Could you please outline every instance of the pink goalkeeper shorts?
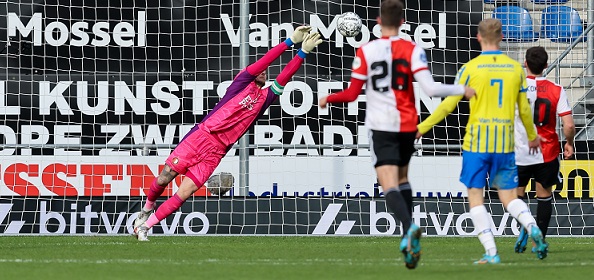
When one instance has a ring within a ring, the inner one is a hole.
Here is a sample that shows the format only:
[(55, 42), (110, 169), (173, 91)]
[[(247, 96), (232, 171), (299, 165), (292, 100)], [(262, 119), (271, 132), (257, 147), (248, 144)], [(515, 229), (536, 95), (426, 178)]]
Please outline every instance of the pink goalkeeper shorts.
[(167, 165), (180, 174), (184, 174), (188, 177), (193, 180), (198, 187), (202, 186), (212, 174), (226, 153), (226, 147), (207, 132), (199, 129), (189, 135), (181, 142), (177, 146), (166, 160)]

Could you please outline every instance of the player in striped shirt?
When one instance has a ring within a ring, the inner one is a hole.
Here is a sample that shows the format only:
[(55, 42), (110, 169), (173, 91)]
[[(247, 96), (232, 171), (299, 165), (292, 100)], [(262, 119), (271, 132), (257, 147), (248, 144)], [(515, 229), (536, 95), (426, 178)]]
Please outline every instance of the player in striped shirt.
[[(561, 118), (563, 125), (563, 132), (566, 140), (563, 153), (565, 159), (571, 158), (575, 152), (573, 142), (575, 134), (575, 125), (567, 96), (563, 87), (548, 80), (542, 76), (543, 71), (547, 66), (548, 55), (544, 47), (531, 47), (526, 52), (525, 66), (528, 74), (527, 79), (528, 87), (527, 96), (533, 110), (534, 120), (538, 134), (541, 138), (541, 153), (530, 153), (523, 124), (516, 118), (515, 141), (515, 155), (519, 178), (518, 197), (522, 199), (526, 196), (525, 189), (532, 177), (536, 184), (537, 208), (536, 219), (538, 227), (542, 230), (543, 238), (545, 238), (552, 213), (552, 187), (560, 183), (559, 169), (560, 171), (559, 154), (561, 153), (559, 137), (556, 131), (557, 127), (557, 115)], [(519, 237), (515, 245), (515, 252), (520, 253), (525, 251), (528, 238), (527, 232), (521, 227)]]
[[(151, 186), (145, 203), (135, 222), (134, 231), (139, 241), (148, 241), (147, 233), (150, 228), (180, 208), (184, 201), (202, 186), (213, 172), (227, 152), (238, 139), (248, 131), (271, 104), (282, 94), (284, 87), (302, 64), (306, 55), (323, 42), (319, 33), (309, 33), (311, 27), (302, 26), (297, 28), (291, 37), (268, 51), (262, 58), (250, 65), (236, 76), (223, 97), (210, 113), (205, 116), (203, 120), (187, 133), (167, 159), (166, 164), (160, 175), (156, 177)], [(266, 80), (266, 70), (281, 54), (295, 43), (303, 42), (301, 48), (296, 55), (281, 72), (270, 87), (263, 88)], [(154, 208), (156, 199), (162, 194), (166, 186), (179, 174), (186, 175), (175, 195), (167, 200), (151, 214)]]
[(382, 37), (365, 44), (358, 49), (352, 65), (351, 84), (346, 90), (321, 98), (318, 105), (323, 108), (329, 103), (353, 102), (361, 92), (363, 85), (367, 84), (366, 90), (367, 104), (365, 124), (369, 131), (372, 160), (388, 207), (402, 224), (403, 234), (400, 249), (404, 255), (406, 268), (415, 268), (420, 257), (421, 250), (419, 239), (422, 233), (420, 228), (412, 222), (412, 191), (408, 179), (408, 166), (413, 153), (418, 121), (413, 85), (413, 79), (417, 80), (426, 94), (430, 96), (465, 95), (470, 98), (475, 93), (473, 89), (460, 85), (450, 85), (436, 84), (428, 67), (424, 50), (413, 42), (398, 37), (400, 27), (403, 22), (403, 4), (398, 0), (384, 0), (381, 5), (378, 23), (381, 25)]
[[(478, 92), (470, 101), (470, 113), (463, 144), (463, 165), (459, 180), (467, 186), (470, 214), (479, 238), (485, 249), (485, 255), (476, 264), (496, 263), (500, 261), (491, 227), (493, 223), (491, 216), (484, 205), (484, 188), (489, 177), (489, 185), (498, 189), (499, 198), (506, 210), (524, 226), (528, 229), (536, 244), (539, 258), (545, 258), (548, 247), (526, 203), (517, 198), (518, 176), (514, 153), (514, 124), (516, 105), (518, 106), (520, 119), (526, 129), (528, 144), (531, 152), (537, 152), (541, 142), (534, 127), (530, 105), (526, 96), (526, 78), (522, 66), (499, 50), (499, 44), (502, 39), (502, 23), (494, 18), (482, 20), (479, 24), (477, 37), (482, 49), (482, 53), (464, 65), (459, 71), (457, 78), (458, 83), (470, 86)], [(448, 97), (435, 110), (432, 115), (419, 125), (419, 138), (453, 111), (462, 97)]]

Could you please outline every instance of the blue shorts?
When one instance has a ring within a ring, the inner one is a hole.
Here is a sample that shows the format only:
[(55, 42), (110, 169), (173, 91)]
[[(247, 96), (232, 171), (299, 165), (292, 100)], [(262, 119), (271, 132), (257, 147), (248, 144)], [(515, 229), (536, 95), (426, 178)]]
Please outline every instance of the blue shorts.
[(462, 170), (460, 177), (460, 181), (465, 184), (469, 188), (482, 188), (488, 185), (487, 180), (487, 175), (489, 178), (489, 185), (502, 190), (514, 189), (518, 187), (518, 174), (517, 167), (515, 163), (515, 153), (479, 153), (464, 151), (463, 156)]

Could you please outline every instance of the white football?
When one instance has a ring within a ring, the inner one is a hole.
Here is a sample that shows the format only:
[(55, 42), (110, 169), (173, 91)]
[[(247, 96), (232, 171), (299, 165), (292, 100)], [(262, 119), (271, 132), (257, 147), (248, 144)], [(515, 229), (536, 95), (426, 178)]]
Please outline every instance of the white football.
[(353, 37), (359, 34), (361, 30), (362, 26), (362, 21), (360, 17), (356, 13), (352, 12), (346, 12), (338, 16), (337, 23), (337, 29), (342, 36), (349, 37)]

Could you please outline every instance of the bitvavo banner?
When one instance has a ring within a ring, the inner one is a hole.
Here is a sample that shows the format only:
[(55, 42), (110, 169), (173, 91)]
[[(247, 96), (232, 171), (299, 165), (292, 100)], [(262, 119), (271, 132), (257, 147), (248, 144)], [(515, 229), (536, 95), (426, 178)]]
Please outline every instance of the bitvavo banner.
[[(384, 201), (371, 199), (304, 198), (285, 198), (279, 199), (261, 198), (255, 199), (225, 198), (223, 199), (199, 199), (186, 202), (179, 211), (152, 228), (151, 234), (166, 235), (244, 234), (325, 235), (400, 235), (401, 227), (386, 210)], [(0, 234), (9, 235), (22, 234), (131, 234), (135, 213), (141, 206), (140, 201), (130, 197), (106, 198), (102, 200), (94, 200), (87, 197), (79, 200), (41, 198), (37, 200), (20, 198), (0, 199)], [(470, 216), (465, 209), (466, 203), (465, 199), (442, 199), (428, 198), (414, 204), (413, 221), (421, 226), (427, 235), (456, 236), (476, 234)], [(591, 201), (571, 200), (557, 200), (555, 204), (556, 212), (549, 229), (549, 235), (594, 235), (594, 209)], [(494, 218), (493, 230), (495, 235), (518, 235), (518, 223), (505, 212), (499, 200), (492, 200), (489, 209)]]

